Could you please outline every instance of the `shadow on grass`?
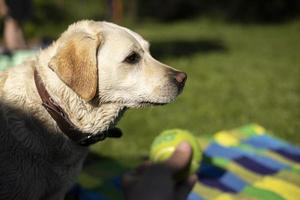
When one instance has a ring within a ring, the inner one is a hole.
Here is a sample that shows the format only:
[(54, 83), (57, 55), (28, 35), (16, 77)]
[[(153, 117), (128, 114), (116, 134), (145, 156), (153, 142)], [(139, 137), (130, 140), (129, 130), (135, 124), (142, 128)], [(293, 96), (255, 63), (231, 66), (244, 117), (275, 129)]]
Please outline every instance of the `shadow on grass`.
[(67, 195), (65, 199), (70, 200), (78, 199), (83, 190), (87, 191), (91, 191), (96, 193), (101, 196), (111, 199), (122, 199), (123, 195), (121, 187), (121, 178), (124, 173), (130, 171), (130, 167), (124, 165), (121, 161), (104, 156), (98, 154), (90, 151), (84, 163), (83, 168), (79, 176), (78, 181), (79, 185), (75, 186)]
[(193, 54), (198, 53), (200, 52), (204, 54), (214, 52), (219, 52), (224, 53), (228, 51), (222, 40), (216, 39), (202, 39), (198, 40), (179, 40), (159, 41), (155, 41), (151, 42), (151, 51), (154, 57), (158, 58), (173, 57), (189, 56)]

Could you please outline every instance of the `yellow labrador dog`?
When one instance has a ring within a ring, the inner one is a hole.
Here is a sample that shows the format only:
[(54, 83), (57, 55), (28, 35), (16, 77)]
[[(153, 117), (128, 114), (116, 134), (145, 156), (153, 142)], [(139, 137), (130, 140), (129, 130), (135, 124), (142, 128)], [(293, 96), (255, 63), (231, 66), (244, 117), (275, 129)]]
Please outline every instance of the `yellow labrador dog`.
[(0, 199), (8, 200), (13, 199), (32, 200), (45, 199), (58, 200), (63, 199), (65, 194), (71, 186), (74, 179), (79, 173), (88, 150), (88, 146), (107, 137), (120, 136), (120, 131), (115, 126), (118, 120), (127, 108), (166, 104), (174, 100), (184, 87), (186, 74), (161, 63), (153, 58), (149, 52), (149, 44), (138, 34), (130, 30), (111, 23), (90, 21), (81, 21), (69, 26), (68, 30), (63, 33), (58, 40), (46, 49), (40, 51), (36, 57), (10, 69), (0, 73)]

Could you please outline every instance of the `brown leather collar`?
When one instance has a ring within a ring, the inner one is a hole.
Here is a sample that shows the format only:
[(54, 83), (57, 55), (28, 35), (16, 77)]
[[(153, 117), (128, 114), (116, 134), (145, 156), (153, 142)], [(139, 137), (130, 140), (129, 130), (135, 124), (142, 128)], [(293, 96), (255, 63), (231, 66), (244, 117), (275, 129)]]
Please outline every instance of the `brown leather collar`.
[(77, 129), (77, 128), (72, 122), (69, 118), (67, 114), (51, 97), (47, 91), (37, 71), (38, 70), (34, 70), (34, 79), (36, 86), (38, 92), (41, 98), (43, 107), (46, 109), (51, 116), (56, 122), (61, 131), (72, 141), (79, 145), (83, 146), (87, 146), (103, 140), (107, 137), (115, 137), (117, 138), (122, 136), (122, 133), (120, 129), (116, 128), (112, 128), (106, 131), (95, 134), (88, 133), (84, 133)]

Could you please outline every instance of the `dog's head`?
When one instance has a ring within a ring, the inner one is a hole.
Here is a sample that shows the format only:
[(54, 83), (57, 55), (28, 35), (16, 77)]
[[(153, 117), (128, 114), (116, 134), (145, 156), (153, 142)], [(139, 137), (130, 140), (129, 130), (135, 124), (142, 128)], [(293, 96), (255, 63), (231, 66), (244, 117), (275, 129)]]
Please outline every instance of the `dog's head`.
[(176, 70), (156, 60), (150, 55), (149, 48), (149, 43), (143, 39), (140, 35), (117, 25), (105, 22), (82, 21), (78, 23), (71, 25), (67, 31), (61, 36), (57, 43), (58, 47), (56, 53), (50, 62), (49, 66), (59, 77), (68, 86), (78, 95), (87, 102), (96, 100), (102, 104), (116, 103), (128, 107), (138, 107), (148, 105), (166, 104), (174, 100), (177, 95), (182, 91), (187, 77), (185, 73)]

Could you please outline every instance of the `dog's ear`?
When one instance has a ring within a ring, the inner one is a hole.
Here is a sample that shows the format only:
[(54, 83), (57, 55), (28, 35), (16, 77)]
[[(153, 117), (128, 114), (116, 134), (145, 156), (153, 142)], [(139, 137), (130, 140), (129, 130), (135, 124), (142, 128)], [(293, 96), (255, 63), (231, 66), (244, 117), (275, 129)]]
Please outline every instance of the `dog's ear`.
[(69, 37), (58, 48), (56, 55), (50, 60), (49, 67), (58, 75), (60, 79), (76, 93), (82, 98), (86, 101), (89, 101), (95, 97), (97, 90), (98, 83), (97, 60), (97, 52), (102, 40), (101, 34), (91, 35), (87, 33), (81, 32), (76, 32)]

